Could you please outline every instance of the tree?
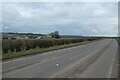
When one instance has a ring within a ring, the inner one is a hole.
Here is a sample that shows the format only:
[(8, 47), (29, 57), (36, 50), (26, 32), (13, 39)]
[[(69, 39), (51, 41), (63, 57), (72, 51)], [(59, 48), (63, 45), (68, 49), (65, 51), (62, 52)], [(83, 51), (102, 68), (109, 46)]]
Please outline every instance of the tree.
[(54, 31), (56, 32), (51, 33), (52, 38), (60, 38), (60, 36), (58, 31)]

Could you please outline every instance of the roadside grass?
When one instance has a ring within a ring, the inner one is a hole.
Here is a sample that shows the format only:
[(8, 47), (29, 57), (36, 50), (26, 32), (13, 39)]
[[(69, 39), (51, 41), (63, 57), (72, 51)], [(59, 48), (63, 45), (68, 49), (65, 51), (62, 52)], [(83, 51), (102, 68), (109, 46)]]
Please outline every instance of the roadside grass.
[(10, 52), (6, 54), (2, 54), (2, 60), (10, 59), (11, 58), (15, 58), (23, 56), (31, 55), (36, 54), (42, 54), (42, 53), (51, 51), (60, 49), (72, 47), (77, 46), (83, 44), (85, 44), (90, 42), (92, 41), (86, 41), (84, 42), (74, 43), (62, 45), (50, 47), (48, 48), (38, 48), (37, 46), (37, 48), (24, 51), (18, 52)]
[(120, 38), (117, 38), (118, 43), (119, 45), (119, 49), (120, 47)]
[(2, 60), (2, 50), (0, 50), (0, 60)]
[(119, 42), (117, 43), (120, 43), (120, 38), (115, 39)]
[(119, 41), (120, 44), (120, 37), (118, 41)]

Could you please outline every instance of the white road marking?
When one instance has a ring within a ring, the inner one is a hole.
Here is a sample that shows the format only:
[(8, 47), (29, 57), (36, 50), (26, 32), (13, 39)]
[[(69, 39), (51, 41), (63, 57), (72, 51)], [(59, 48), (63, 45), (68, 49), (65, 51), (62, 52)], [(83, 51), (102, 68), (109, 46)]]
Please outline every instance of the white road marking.
[[(87, 53), (85, 52), (83, 53), (81, 53), (81, 54), (71, 58), (69, 59), (72, 60), (76, 58), (82, 56), (80, 55)], [(88, 50), (87, 52), (89, 52)]]
[[(17, 59), (4, 62), (1, 63), (4, 64), (11, 62), (17, 61), (29, 58), (32, 58), (34, 56), (28, 56), (30, 57), (21, 58)], [(46, 55), (50, 53), (58, 52), (62, 50), (67, 50), (75, 47), (71, 47), (67, 49), (63, 49), (55, 51), (47, 52), (42, 54), (38, 54), (37, 56)], [(76, 47), (77, 47), (77, 46), (76, 45)]]
[(73, 77), (69, 77), (67, 78), (71, 78)]
[(59, 64), (56, 64), (56, 66), (59, 66)]
[(117, 64), (118, 66), (120, 65), (118, 64)]
[(5, 64), (11, 62), (17, 61), (25, 59), (28, 59), (26, 58), (21, 58), (19, 59), (12, 60), (10, 61), (4, 62), (1, 64)]
[(114, 54), (111, 65), (110, 70), (110, 75), (109, 73), (108, 78), (112, 77), (111, 76), (113, 65), (115, 60), (115, 56), (117, 55)]
[(69, 58), (72, 60), (78, 57), (79, 56), (74, 56), (76, 57)]

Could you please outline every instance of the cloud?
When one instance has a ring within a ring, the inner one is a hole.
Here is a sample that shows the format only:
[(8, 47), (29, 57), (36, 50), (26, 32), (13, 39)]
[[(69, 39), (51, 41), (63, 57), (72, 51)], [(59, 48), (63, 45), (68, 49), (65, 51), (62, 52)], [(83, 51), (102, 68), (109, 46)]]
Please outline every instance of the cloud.
[(51, 3), (37, 2), (39, 3), (33, 2), (21, 2), (15, 3), (4, 3), (3, 6), (3, 24), (4, 26), (8, 26), (10, 29), (3, 28), (3, 31), (25, 32), (30, 32), (45, 33), (49, 33), (56, 30), (60, 31), (61, 34), (65, 34), (82, 35), (98, 35), (103, 36), (101, 35), (112, 36), (116, 36), (117, 34), (117, 26), (118, 28), (117, 21), (118, 12), (117, 9), (117, 3), (95, 3), (81, 2), (77, 3), (73, 2), (74, 3), (70, 3), (64, 2), (66, 3), (60, 2), (62, 3), (53, 2), (55, 3)]

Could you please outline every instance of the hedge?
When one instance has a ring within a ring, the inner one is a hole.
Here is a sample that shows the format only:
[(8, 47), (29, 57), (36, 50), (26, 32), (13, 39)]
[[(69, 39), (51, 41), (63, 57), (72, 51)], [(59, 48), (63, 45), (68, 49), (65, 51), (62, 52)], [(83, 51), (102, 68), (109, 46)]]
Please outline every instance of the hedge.
[[(53, 46), (64, 45), (65, 44), (76, 43), (85, 41), (86, 39), (53, 39), (49, 40), (45, 39), (46, 40), (38, 39), (27, 39), (21, 40), (23, 39), (19, 40), (13, 40), (5, 39), (7, 40), (3, 40), (2, 43), (2, 49), (3, 53), (15, 52), (19, 52), (25, 50), (33, 49), (38, 47), (43, 48), (48, 48)], [(93, 40), (95, 39), (87, 39), (88, 40), (90, 41)]]

